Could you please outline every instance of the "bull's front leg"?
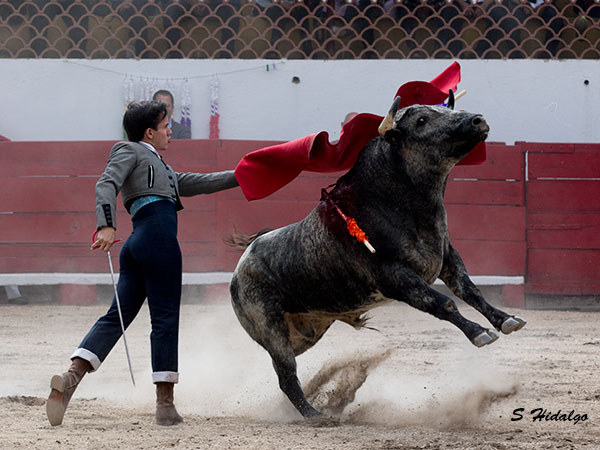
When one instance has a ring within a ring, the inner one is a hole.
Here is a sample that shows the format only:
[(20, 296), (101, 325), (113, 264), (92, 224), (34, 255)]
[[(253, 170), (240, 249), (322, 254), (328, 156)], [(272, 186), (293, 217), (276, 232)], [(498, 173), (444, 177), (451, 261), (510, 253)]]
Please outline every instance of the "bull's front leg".
[(403, 266), (383, 267), (380, 273), (377, 282), (379, 289), (384, 296), (404, 302), (420, 310), (428, 313), (442, 320), (448, 321), (459, 328), (475, 346), (480, 347), (494, 342), (499, 336), (496, 331), (485, 328), (461, 315), (452, 299), (432, 288), (413, 271)]
[(490, 305), (483, 297), (480, 291), (471, 280), (467, 273), (465, 266), (458, 252), (450, 244), (449, 251), (445, 256), (443, 266), (439, 277), (454, 294), (461, 299), (484, 315), (496, 329), (502, 331), (505, 335), (518, 330), (527, 324), (525, 320), (517, 316), (512, 316)]

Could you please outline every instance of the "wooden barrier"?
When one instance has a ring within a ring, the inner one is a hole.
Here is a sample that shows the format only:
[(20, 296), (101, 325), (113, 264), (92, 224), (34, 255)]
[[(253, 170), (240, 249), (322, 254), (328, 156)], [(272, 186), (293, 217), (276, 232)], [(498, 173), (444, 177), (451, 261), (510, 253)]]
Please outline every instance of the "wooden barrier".
[(595, 295), (600, 294), (600, 145), (582, 144), (557, 144), (521, 143), (521, 147), (527, 152), (528, 169), (527, 200), (528, 215), (527, 236), (528, 245), (526, 294)]
[[(457, 166), (450, 175), (445, 198), (451, 237), (471, 275), (512, 277), (521, 282), (506, 284), (503, 289), (503, 302), (513, 306), (524, 306), (527, 293), (597, 295), (600, 290), (600, 145), (519, 143), (512, 145), (488, 142), (488, 160), (480, 166)], [(94, 185), (106, 162), (113, 141), (87, 142), (0, 142), (0, 273), (106, 273), (106, 257), (89, 249), (91, 235), (95, 228)], [(248, 202), (239, 189), (209, 195), (183, 199), (185, 208), (179, 215), (179, 236), (184, 258), (184, 273), (232, 272), (241, 253), (222, 242), (235, 229), (245, 233), (282, 226), (302, 219), (319, 201), (321, 188), (333, 183), (341, 174), (303, 173), (299, 178), (266, 199)], [(173, 142), (163, 157), (177, 171), (204, 172), (232, 169), (244, 154), (276, 141), (182, 140)], [(119, 203), (117, 220), (119, 237), (125, 238), (131, 231), (129, 216)], [(118, 268), (116, 251), (113, 261)]]
[[(499, 143), (487, 143), (487, 161), (479, 166), (456, 166), (450, 175), (445, 198), (448, 215), (449, 232), (454, 246), (462, 256), (470, 275), (503, 275), (524, 277), (525, 271), (526, 250), (525, 233), (526, 216), (524, 178), (524, 157), (520, 146), (509, 146)], [(525, 303), (524, 292), (511, 285), (504, 285), (502, 292), (503, 302), (508, 305), (522, 307)]]

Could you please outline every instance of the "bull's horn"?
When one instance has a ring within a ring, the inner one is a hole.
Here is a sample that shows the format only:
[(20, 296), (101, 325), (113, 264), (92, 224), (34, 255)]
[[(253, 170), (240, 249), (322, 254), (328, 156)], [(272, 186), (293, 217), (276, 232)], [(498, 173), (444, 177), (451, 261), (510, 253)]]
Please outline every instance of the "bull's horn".
[(448, 108), (453, 110), (454, 108), (455, 102), (455, 98), (454, 93), (452, 89), (449, 89), (449, 95), (447, 105)]
[(384, 136), (386, 132), (392, 129), (394, 116), (398, 109), (401, 100), (401, 96), (397, 96), (394, 100), (390, 109), (388, 113), (384, 118), (380, 124), (378, 129), (380, 136)]

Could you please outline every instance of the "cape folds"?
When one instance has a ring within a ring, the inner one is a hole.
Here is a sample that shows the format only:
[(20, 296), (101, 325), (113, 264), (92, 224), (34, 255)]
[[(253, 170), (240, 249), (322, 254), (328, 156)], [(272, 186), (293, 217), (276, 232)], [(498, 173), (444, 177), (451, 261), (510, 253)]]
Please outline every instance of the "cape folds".
[[(359, 153), (370, 141), (379, 135), (378, 128), (384, 117), (362, 112), (353, 118), (342, 127), (339, 141), (330, 144), (328, 132), (322, 131), (291, 141), (259, 149), (248, 154), (239, 162), (235, 170), (235, 175), (245, 196), (249, 201), (267, 197), (293, 180), (303, 171), (308, 171), (325, 173), (349, 170), (355, 163)], [(412, 81), (401, 85), (394, 97), (401, 96), (400, 108), (416, 104), (433, 105), (443, 103), (448, 96), (449, 88), (456, 92), (460, 77), (460, 64), (454, 62), (430, 82), (420, 81)], [(482, 164), (486, 159), (485, 143), (481, 141), (458, 165)]]

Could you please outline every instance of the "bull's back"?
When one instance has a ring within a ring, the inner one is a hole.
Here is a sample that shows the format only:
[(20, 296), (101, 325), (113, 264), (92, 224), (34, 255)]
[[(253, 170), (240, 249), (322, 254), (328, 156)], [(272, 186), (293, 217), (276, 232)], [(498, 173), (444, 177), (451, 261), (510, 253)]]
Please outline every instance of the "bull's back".
[(360, 307), (374, 290), (373, 283), (343, 243), (336, 239), (324, 225), (317, 211), (313, 210), (304, 220), (270, 232), (257, 238), (243, 254), (235, 270), (232, 285), (236, 290), (256, 294), (256, 301), (276, 300), (286, 312), (304, 312), (318, 310), (334, 312), (341, 312)]

